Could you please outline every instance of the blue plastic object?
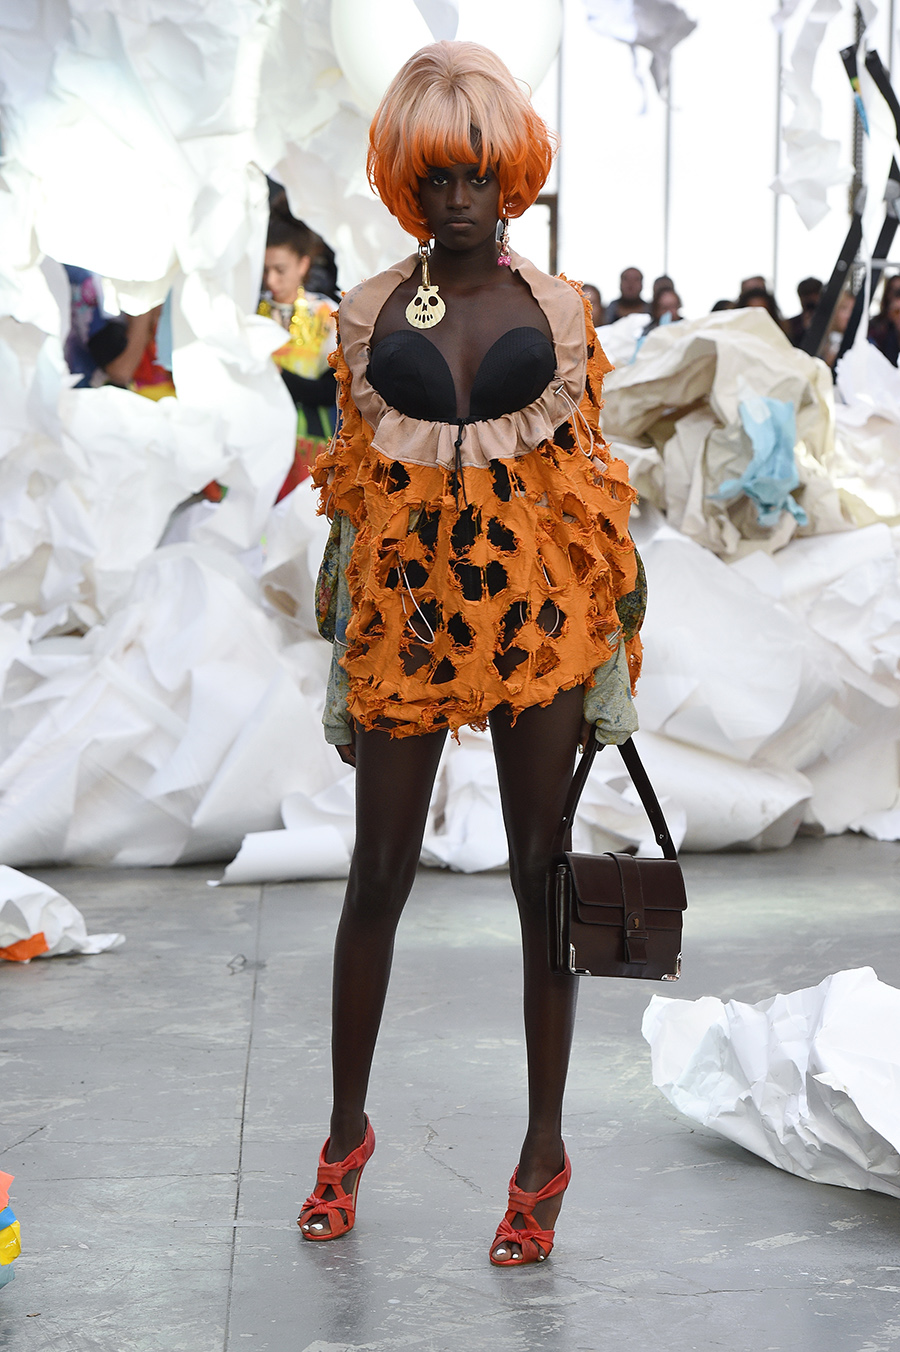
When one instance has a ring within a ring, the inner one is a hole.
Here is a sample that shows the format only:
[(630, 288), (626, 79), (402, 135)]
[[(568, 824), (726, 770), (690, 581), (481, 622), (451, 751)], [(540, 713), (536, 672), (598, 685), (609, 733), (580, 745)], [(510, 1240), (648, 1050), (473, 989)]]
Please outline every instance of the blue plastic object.
[(775, 526), (786, 509), (801, 526), (807, 524), (807, 515), (791, 495), (800, 482), (795, 460), (796, 424), (794, 404), (790, 401), (781, 401), (766, 397), (754, 397), (752, 401), (740, 401), (739, 412), (743, 427), (753, 446), (753, 458), (741, 477), (724, 481), (710, 497), (720, 501), (730, 501), (743, 494), (752, 500), (756, 507), (759, 524), (763, 526)]

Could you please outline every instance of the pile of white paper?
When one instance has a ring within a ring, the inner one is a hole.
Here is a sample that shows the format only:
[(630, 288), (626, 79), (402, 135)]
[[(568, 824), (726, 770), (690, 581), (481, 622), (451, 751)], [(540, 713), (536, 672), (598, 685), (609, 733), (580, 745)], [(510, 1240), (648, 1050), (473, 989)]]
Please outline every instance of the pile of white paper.
[[(336, 246), (345, 285), (401, 256), (409, 246), (363, 180), (366, 120), (335, 65), (325, 0), (256, 7), (226, 0), (201, 22), (173, 25), (167, 0), (43, 8), (0, 1), (0, 87), (4, 101), (4, 165), (0, 194), (0, 596), (0, 857), (14, 865), (54, 862), (149, 865), (240, 857), (225, 879), (345, 874), (353, 840), (352, 775), (321, 738), (320, 718), (331, 651), (314, 630), (313, 583), (327, 529), (307, 484), (272, 507), (294, 451), (295, 412), (270, 356), (284, 332), (255, 311), (268, 215), (263, 165), (289, 184), (295, 208)], [(838, 410), (825, 366), (791, 348), (763, 311), (753, 309), (656, 329), (635, 353), (638, 323), (627, 319), (603, 336), (620, 368), (609, 378), (604, 426), (616, 452), (628, 459), (643, 499), (633, 527), (650, 579), (638, 742), (677, 839), (690, 849), (784, 846), (800, 826), (900, 839), (900, 588), (899, 584), (900, 374), (872, 349), (856, 349), (842, 362)], [(123, 390), (72, 389), (60, 347), (69, 322), (66, 282), (55, 257), (112, 278), (109, 295), (139, 313), (172, 292), (175, 399), (155, 403)], [(507, 852), (488, 735), (466, 731), (443, 756), (424, 842), (425, 861), (468, 871), (503, 866)], [(752, 455), (739, 404), (758, 396), (794, 404), (803, 527), (786, 511), (774, 527), (760, 527), (748, 498), (725, 504), (712, 496), (724, 478), (740, 477)], [(616, 752), (600, 756), (575, 828), (579, 848), (650, 844), (648, 826)], [(174, 510), (215, 478), (229, 489), (224, 501)]]
[(67, 954), (95, 954), (118, 947), (124, 943), (124, 935), (115, 933), (88, 935), (83, 917), (75, 906), (51, 887), (7, 866), (0, 866), (0, 957), (13, 961), (28, 961), (33, 957), (49, 957)]
[(653, 1082), (679, 1111), (792, 1174), (815, 1181), (900, 1196), (900, 1052), (895, 1034), (900, 1023), (900, 991), (879, 981), (870, 967), (831, 974), (819, 985), (751, 1005), (709, 997), (689, 1002), (654, 996), (645, 1013), (641, 1030), (651, 1049)]

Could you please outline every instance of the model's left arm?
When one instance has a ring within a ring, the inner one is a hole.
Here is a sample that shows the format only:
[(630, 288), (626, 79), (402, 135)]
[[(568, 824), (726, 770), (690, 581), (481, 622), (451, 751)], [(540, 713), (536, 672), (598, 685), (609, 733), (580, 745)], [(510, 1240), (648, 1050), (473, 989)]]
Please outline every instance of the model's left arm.
[(628, 518), (635, 495), (628, 482), (627, 465), (611, 455), (600, 426), (603, 378), (612, 368), (599, 342), (592, 321), (588, 302), (584, 300), (587, 347), (587, 374), (580, 411), (593, 434), (595, 455), (602, 464), (604, 479), (612, 488), (619, 507), (612, 522), (615, 538), (608, 541), (607, 557), (613, 577), (620, 628), (618, 646), (615, 653), (594, 672), (592, 683), (585, 687), (584, 719), (595, 728), (594, 736), (600, 743), (620, 745), (639, 727), (632, 696), (640, 670), (642, 649), (639, 633), (646, 605), (646, 579), (642, 562), (628, 530)]

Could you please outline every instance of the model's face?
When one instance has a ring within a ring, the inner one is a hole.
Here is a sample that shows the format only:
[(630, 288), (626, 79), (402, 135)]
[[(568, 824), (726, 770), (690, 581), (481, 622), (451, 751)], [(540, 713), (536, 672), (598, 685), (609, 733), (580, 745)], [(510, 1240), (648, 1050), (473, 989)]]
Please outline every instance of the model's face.
[(622, 298), (629, 301), (638, 300), (641, 296), (643, 281), (643, 274), (638, 269), (627, 269), (620, 275), (620, 286)]
[(311, 260), (309, 256), (300, 257), (289, 247), (281, 245), (267, 248), (265, 252), (264, 277), (264, 286), (272, 295), (274, 300), (280, 304), (291, 304), (296, 300), (298, 292), (308, 272)]
[(489, 167), (482, 175), (477, 162), (430, 169), (426, 177), (419, 179), (419, 197), (427, 224), (436, 241), (449, 250), (460, 252), (482, 245), (494, 235), (499, 215), (500, 188), (498, 179)]

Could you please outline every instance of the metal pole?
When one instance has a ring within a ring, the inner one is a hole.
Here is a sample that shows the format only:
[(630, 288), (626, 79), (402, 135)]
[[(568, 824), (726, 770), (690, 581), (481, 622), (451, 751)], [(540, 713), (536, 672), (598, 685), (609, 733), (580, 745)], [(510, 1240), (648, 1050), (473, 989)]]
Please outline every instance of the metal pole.
[[(783, 57), (783, 36), (780, 30), (777, 37), (776, 104), (775, 161), (775, 177), (780, 176), (782, 143), (782, 79)], [(774, 195), (773, 224), (772, 291), (777, 296), (778, 275), (780, 208), (781, 193), (776, 191)]]
[(668, 276), (669, 270), (670, 208), (671, 204), (671, 147), (672, 113), (671, 59), (666, 94), (665, 141), (664, 194), (664, 224), (662, 273)]
[(563, 149), (563, 69), (567, 7), (564, 0), (561, 6), (562, 15), (559, 47), (557, 57), (557, 131), (559, 138), (559, 147), (556, 158), (556, 198), (555, 209), (551, 205), (550, 272), (555, 276), (559, 267), (559, 246), (561, 235), (563, 191), (562, 169)]
[(891, 74), (893, 67), (893, 0), (891, 0), (891, 4), (888, 5), (888, 74)]
[[(864, 132), (862, 122), (854, 99), (851, 105), (852, 114), (853, 175), (849, 191), (849, 211), (852, 215), (857, 198), (864, 184)], [(864, 21), (859, 6), (855, 5), (855, 46), (860, 44), (864, 30)]]

